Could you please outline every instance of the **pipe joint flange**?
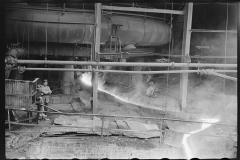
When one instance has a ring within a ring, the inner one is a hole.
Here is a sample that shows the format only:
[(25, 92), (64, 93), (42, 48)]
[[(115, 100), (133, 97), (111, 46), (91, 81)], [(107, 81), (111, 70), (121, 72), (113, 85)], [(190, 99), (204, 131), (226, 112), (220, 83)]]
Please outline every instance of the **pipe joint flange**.
[(24, 73), (25, 71), (25, 66), (18, 66), (18, 72), (20, 73)]

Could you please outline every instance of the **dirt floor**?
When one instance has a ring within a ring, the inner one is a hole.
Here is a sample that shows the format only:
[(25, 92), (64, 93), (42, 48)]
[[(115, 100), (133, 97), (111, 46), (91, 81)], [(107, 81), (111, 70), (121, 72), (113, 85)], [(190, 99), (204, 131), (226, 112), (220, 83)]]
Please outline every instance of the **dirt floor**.
[[(6, 156), (9, 158), (50, 158), (78, 158), (82, 159), (89, 158), (147, 158), (174, 158), (186, 159), (186, 154), (183, 148), (176, 148), (159, 142), (159, 138), (142, 139), (134, 138), (130, 138), (123, 136), (105, 136), (102, 140), (100, 136), (92, 135), (87, 136), (73, 135), (65, 135), (52, 137), (48, 137), (44, 134), (50, 127), (21, 127), (16, 130), (22, 132), (16, 133), (9, 133), (6, 129)], [(170, 111), (180, 111), (179, 94), (179, 85), (173, 83), (167, 87), (170, 89), (166, 93), (166, 83), (156, 83), (160, 90), (156, 98), (152, 98), (146, 97), (144, 87), (139, 90), (135, 90), (129, 93), (122, 93), (119, 89), (105, 88), (108, 92), (119, 96), (123, 101), (114, 99), (110, 96), (102, 94), (99, 96), (98, 107), (93, 113), (109, 115), (142, 116), (154, 116), (158, 117), (162, 116), (154, 113), (144, 112), (140, 113), (139, 109), (133, 104), (138, 104), (148, 107), (156, 107)], [(200, 85), (193, 85), (191, 80), (190, 83), (187, 100), (188, 108), (183, 112), (199, 115), (200, 118), (205, 118), (210, 119), (216, 116), (223, 123), (228, 123), (236, 125), (236, 116), (234, 117), (236, 109), (236, 96), (230, 95), (224, 97), (218, 90), (211, 87), (216, 82), (204, 83)], [(220, 125), (213, 125), (208, 128), (196, 134), (189, 137), (188, 142), (194, 156), (200, 158), (220, 158), (224, 157), (235, 158), (237, 137), (236, 127)], [(77, 100), (71, 104), (50, 104), (49, 106), (60, 111), (67, 112), (91, 113), (90, 102), (91, 93), (84, 91), (80, 91), (76, 94), (81, 98), (81, 103)], [(41, 122), (41, 124), (53, 124), (53, 120), (60, 115), (49, 115), (47, 117), (51, 120)], [(132, 104), (126, 103), (123, 100), (129, 100)], [(33, 133), (24, 133), (27, 131), (35, 132)], [(208, 134), (217, 136), (206, 136)], [(204, 133), (205, 136), (199, 135)], [(160, 126), (158, 122), (154, 122)], [(167, 127), (165, 123), (163, 124)]]

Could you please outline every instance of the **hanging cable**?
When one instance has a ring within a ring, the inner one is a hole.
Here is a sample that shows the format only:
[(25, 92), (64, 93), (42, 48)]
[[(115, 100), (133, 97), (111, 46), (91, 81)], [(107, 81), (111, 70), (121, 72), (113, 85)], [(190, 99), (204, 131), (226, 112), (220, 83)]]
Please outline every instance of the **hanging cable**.
[(29, 23), (31, 22), (28, 22), (28, 59), (29, 57)]
[[(46, 44), (45, 57), (45, 62), (47, 59), (47, 36), (48, 22), (48, 4), (47, 2), (47, 7), (46, 20), (46, 28), (45, 32), (46, 36)], [(46, 68), (46, 65), (45, 66)]]
[[(165, 24), (166, 17), (166, 13), (164, 13), (164, 22)], [(166, 11), (166, 1), (164, 4), (164, 8)]]
[[(18, 39), (18, 23), (16, 21), (17, 34), (17, 46), (19, 42)], [(19, 14), (18, 13), (18, 2), (17, 5), (17, 19)]]
[[(225, 55), (224, 64), (226, 64), (226, 59), (227, 45), (227, 40), (228, 36), (227, 32), (228, 28), (228, 2), (227, 4), (227, 12), (226, 23), (225, 38)], [(224, 101), (224, 106), (225, 104), (226, 99), (225, 92), (225, 85), (226, 81), (225, 83), (226, 80), (224, 79), (223, 87)], [(226, 75), (226, 72), (222, 73), (225, 75)], [(224, 66), (224, 71), (226, 69)]]
[[(166, 95), (165, 110), (165, 116), (166, 114), (167, 110), (167, 106), (168, 98), (167, 100), (168, 96), (169, 84), (168, 85), (169, 81), (168, 83), (169, 79), (169, 73), (167, 73), (167, 86)], [(172, 14), (169, 16), (171, 16), (170, 19), (170, 32), (169, 35), (170, 33), (170, 38), (172, 42)], [(171, 50), (171, 41), (169, 44), (169, 53), (168, 57), (170, 58)], [(173, 8), (173, 2), (171, 8), (172, 10)], [(171, 66), (168, 66), (168, 70), (169, 72), (169, 67)], [(169, 58), (168, 61), (169, 63)]]
[[(204, 21), (203, 28), (205, 28), (206, 20), (206, 6), (205, 4), (204, 11)], [(203, 48), (203, 43), (204, 39), (205, 35), (204, 37), (204, 32), (202, 32), (202, 44), (201, 44)], [(200, 83), (202, 80), (202, 76), (200, 73)], [(201, 49), (200, 56), (201, 57), (202, 57), (202, 51)], [(201, 63), (203, 59), (201, 58), (200, 59), (200, 63)]]

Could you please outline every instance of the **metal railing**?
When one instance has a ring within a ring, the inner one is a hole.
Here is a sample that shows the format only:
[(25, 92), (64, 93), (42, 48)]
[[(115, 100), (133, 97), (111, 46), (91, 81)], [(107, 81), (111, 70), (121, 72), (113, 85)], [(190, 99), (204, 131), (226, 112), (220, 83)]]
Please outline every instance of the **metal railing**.
[[(71, 126), (53, 125), (49, 125), (29, 124), (16, 122), (10, 121), (10, 116), (9, 111), (12, 110), (24, 111), (28, 112), (43, 113), (55, 114), (64, 115), (72, 115), (87, 116), (94, 117), (92, 116), (101, 117), (101, 121), (102, 120), (100, 133), (102, 138), (104, 130), (108, 133), (111, 131), (115, 132), (119, 131), (128, 132), (134, 132), (139, 131), (144, 132), (146, 131), (138, 130), (130, 130), (118, 129), (114, 129), (104, 128), (104, 123), (106, 119), (106, 118), (125, 119), (129, 118), (130, 119), (142, 119), (161, 120), (177, 121), (184, 122), (201, 123), (205, 123), (215, 125), (223, 125), (236, 127), (237, 125), (225, 123), (217, 123), (205, 121), (188, 120), (178, 119), (168, 118), (148, 117), (133, 116), (113, 115), (94, 114), (74, 113), (68, 113), (60, 112), (62, 113), (56, 112), (43, 111), (31, 110), (25, 110), (14, 108), (5, 108), (8, 112), (8, 121), (5, 122), (5, 124), (8, 124), (9, 128), (9, 132), (19, 132), (17, 131), (11, 131), (11, 124), (18, 125), (27, 126), (46, 127), (74, 128), (84, 128), (91, 129), (96, 133), (97, 133), (96, 130), (95, 131), (93, 127), (89, 127)], [(145, 132), (152, 131), (157, 131), (164, 132), (162, 128), (158, 129), (148, 130)], [(51, 131), (54, 132), (62, 132), (60, 131)], [(110, 124), (110, 119), (109, 122)]]

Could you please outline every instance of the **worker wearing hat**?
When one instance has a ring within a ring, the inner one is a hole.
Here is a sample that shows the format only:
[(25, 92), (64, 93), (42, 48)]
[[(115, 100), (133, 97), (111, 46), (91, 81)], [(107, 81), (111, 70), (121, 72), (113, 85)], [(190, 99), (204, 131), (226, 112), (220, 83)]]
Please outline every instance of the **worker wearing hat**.
[[(45, 110), (44, 107), (45, 109), (44, 105), (47, 106), (49, 102), (49, 94), (53, 93), (52, 92), (50, 89), (50, 87), (48, 85), (48, 80), (46, 79), (45, 78), (42, 86), (41, 84), (41, 88), (40, 86), (39, 90), (41, 94), (40, 103), (40, 111), (45, 111)], [(46, 114), (42, 113), (40, 115), (40, 119), (41, 119), (50, 120), (45, 117), (47, 117)]]

